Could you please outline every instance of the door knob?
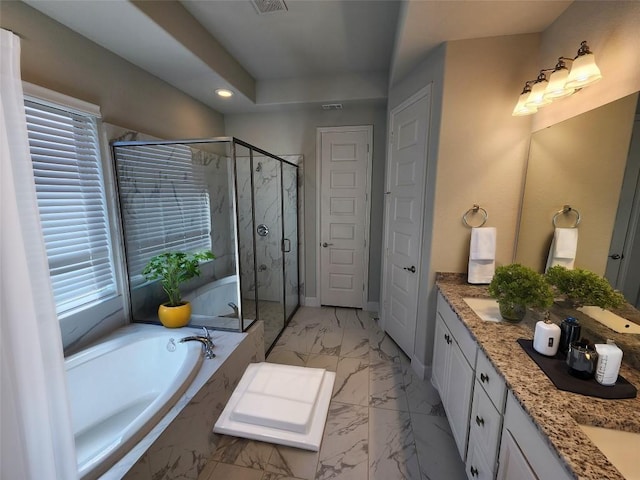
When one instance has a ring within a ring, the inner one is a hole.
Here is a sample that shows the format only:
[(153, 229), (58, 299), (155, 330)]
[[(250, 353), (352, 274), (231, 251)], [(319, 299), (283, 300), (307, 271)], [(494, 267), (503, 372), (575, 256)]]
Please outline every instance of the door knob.
[(403, 269), (412, 272), (410, 273), (415, 273), (416, 271), (416, 270), (415, 266), (410, 266), (412, 267), (403, 267)]
[(323, 242), (322, 247), (327, 248), (325, 247), (331, 246), (334, 244), (332, 243)]
[(609, 255), (609, 259), (610, 258), (614, 260), (622, 259), (623, 257), (623, 255), (617, 254), (611, 254), (613, 255)]

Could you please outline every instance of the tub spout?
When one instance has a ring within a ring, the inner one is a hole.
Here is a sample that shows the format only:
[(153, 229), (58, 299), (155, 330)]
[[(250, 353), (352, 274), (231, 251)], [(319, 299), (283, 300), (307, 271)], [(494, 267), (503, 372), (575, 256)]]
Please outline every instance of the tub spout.
[(191, 341), (196, 341), (202, 343), (203, 350), (207, 359), (211, 359), (215, 357), (215, 353), (213, 351), (214, 345), (211, 337), (206, 327), (203, 328), (204, 335), (200, 336), (191, 336), (185, 337), (180, 340), (180, 343)]

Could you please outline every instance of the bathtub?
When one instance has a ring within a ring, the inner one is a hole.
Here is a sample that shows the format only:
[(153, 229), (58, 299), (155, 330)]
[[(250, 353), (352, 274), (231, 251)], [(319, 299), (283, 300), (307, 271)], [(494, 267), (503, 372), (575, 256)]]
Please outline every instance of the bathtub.
[(197, 373), (203, 359), (201, 344), (197, 342), (179, 343), (180, 338), (194, 334), (193, 330), (175, 331), (152, 325), (135, 324), (121, 329), (104, 341), (69, 357), (65, 361), (79, 476), (83, 479), (93, 479), (101, 475), (148, 433), (162, 416), (172, 407), (189, 385)]
[[(238, 296), (238, 275), (230, 275), (209, 283), (184, 296), (184, 300), (190, 301), (192, 308), (192, 320), (196, 323), (203, 320), (210, 319), (228, 320), (233, 317), (237, 318), (237, 312), (228, 304), (239, 305)], [(237, 326), (237, 319), (233, 324)]]

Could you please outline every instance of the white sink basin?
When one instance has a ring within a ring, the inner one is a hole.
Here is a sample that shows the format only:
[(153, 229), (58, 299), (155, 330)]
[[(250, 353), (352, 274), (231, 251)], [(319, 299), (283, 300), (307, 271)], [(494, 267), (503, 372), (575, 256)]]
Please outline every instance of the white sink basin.
[(614, 466), (618, 469), (625, 479), (630, 480), (640, 480), (640, 433), (634, 433), (617, 430), (585, 425), (579, 425), (583, 431)]
[(640, 334), (640, 325), (634, 323), (614, 313), (596, 306), (586, 306), (582, 307), (579, 307), (578, 310), (618, 333), (631, 334)]
[(503, 321), (499, 311), (499, 307), (497, 301), (493, 299), (468, 297), (463, 299), (472, 310), (484, 321), (499, 322)]

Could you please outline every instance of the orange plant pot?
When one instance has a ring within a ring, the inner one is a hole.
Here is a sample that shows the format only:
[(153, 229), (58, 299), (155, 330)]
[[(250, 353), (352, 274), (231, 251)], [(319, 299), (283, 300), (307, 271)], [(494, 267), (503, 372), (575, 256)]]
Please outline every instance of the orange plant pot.
[(175, 307), (171, 307), (164, 304), (159, 305), (158, 316), (164, 327), (171, 328), (177, 328), (185, 326), (189, 323), (191, 312), (191, 304), (188, 302), (183, 302), (183, 304)]

